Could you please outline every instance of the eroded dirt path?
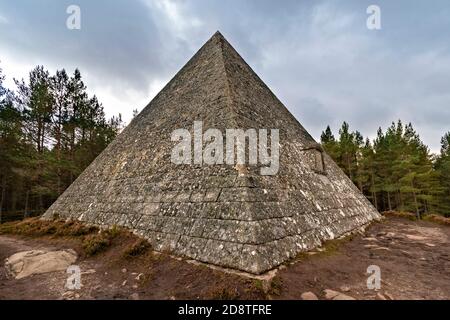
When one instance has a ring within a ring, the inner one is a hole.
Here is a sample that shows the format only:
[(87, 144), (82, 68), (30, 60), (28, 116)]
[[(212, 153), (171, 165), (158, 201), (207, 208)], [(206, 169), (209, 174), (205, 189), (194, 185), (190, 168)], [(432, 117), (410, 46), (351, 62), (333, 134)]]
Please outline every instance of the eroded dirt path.
[[(78, 262), (82, 272), (82, 289), (73, 291), (64, 288), (68, 275), (64, 271), (37, 275), (18, 280), (7, 278), (3, 262), (9, 256), (20, 251), (40, 249), (55, 250), (72, 248), (79, 251), (75, 242), (66, 239), (36, 238), (22, 238), (11, 236), (0, 236), (0, 299), (236, 299), (260, 299), (264, 298), (285, 299), (299, 299), (302, 293), (309, 291), (317, 295), (320, 299), (324, 298), (323, 290), (328, 289), (339, 291), (358, 299), (450, 299), (450, 227), (424, 221), (416, 222), (401, 218), (389, 217), (382, 222), (373, 224), (364, 235), (358, 235), (346, 240), (328, 244), (318, 251), (302, 255), (295, 261), (278, 271), (268, 295), (263, 292), (261, 282), (175, 259), (162, 254), (149, 253), (133, 260), (122, 259), (121, 253), (128, 243), (121, 241), (104, 253), (88, 258), (81, 256)], [(371, 265), (378, 265), (381, 271), (381, 289), (377, 291), (367, 289), (367, 268)]]
[[(321, 252), (315, 255), (306, 255), (298, 262), (279, 273), (283, 288), (280, 298), (285, 299), (299, 299), (302, 292), (311, 291), (321, 298), (325, 289), (331, 289), (340, 291), (358, 299), (382, 299), (378, 293), (387, 298), (391, 297), (395, 299), (450, 299), (450, 227), (423, 221), (416, 222), (401, 218), (390, 217), (382, 222), (373, 224), (366, 232), (365, 236), (357, 236), (339, 246), (336, 250)], [(367, 268), (371, 265), (380, 266), (381, 276), (381, 288), (378, 292), (367, 289)]]

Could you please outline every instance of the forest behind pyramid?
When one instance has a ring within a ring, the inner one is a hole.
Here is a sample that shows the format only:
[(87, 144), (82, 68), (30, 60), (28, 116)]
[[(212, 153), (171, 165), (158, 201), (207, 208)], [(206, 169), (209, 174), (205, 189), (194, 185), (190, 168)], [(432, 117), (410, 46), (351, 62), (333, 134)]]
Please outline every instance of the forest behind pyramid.
[[(149, 240), (155, 250), (164, 251), (212, 264), (259, 274), (273, 268), (294, 257), (300, 252), (319, 246), (324, 240), (333, 239), (365, 225), (380, 216), (378, 212), (253, 71), (218, 31), (203, 46), (163, 89), (57, 200), (43, 216), (48, 219), (57, 216), (68, 219), (76, 219), (103, 226), (121, 225)], [(229, 128), (254, 129), (279, 129), (279, 169), (276, 175), (261, 175), (259, 165), (238, 166), (229, 164), (202, 165), (188, 164), (176, 164), (171, 161), (171, 154), (176, 142), (171, 140), (172, 131), (183, 128), (193, 132), (193, 121), (203, 121), (203, 129), (216, 128), (223, 132)]]

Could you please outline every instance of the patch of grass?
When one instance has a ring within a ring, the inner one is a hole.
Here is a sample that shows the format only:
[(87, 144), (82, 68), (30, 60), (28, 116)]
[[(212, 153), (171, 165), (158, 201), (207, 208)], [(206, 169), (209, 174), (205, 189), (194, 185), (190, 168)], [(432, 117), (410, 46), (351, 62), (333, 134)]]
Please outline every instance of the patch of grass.
[(319, 254), (326, 255), (331, 255), (339, 251), (343, 244), (347, 243), (345, 242), (353, 241), (355, 235), (351, 234), (343, 238), (325, 241), (322, 247), (323, 251), (320, 251)]
[(88, 226), (76, 221), (50, 220), (42, 220), (37, 217), (26, 219), (21, 221), (11, 222), (0, 225), (0, 234), (10, 234), (34, 237), (45, 236), (55, 236), (62, 237), (66, 236), (75, 237), (82, 236), (98, 232), (98, 228), (94, 226)]
[(423, 217), (423, 220), (438, 223), (444, 225), (450, 226), (450, 218), (445, 217), (441, 215), (435, 214), (428, 214)]
[(341, 250), (342, 246), (346, 243), (354, 240), (357, 235), (356, 233), (350, 233), (343, 237), (344, 238), (339, 238), (325, 241), (320, 247), (317, 247), (307, 251), (303, 251), (299, 253), (293, 258), (287, 261), (290, 262), (294, 262), (303, 261), (320, 257), (326, 257), (331, 256), (335, 254)]
[(400, 211), (386, 211), (381, 214), (385, 215), (389, 215), (404, 218), (406, 218), (412, 221), (416, 221), (417, 219), (417, 218), (416, 214), (410, 212)]
[(128, 247), (125, 250), (123, 254), (125, 258), (131, 258), (140, 256), (144, 254), (149, 250), (151, 249), (151, 245), (148, 241), (143, 239), (139, 239), (132, 244)]
[(31, 219), (26, 219), (22, 221), (8, 222), (0, 225), (0, 234), (9, 234), (26, 235), (30, 235), (36, 233), (37, 233), (37, 231), (41, 229), (41, 222), (36, 218), (29, 218)]
[[(422, 216), (422, 220), (437, 223), (444, 225), (450, 225), (450, 218), (437, 214), (427, 214)], [(417, 221), (417, 217), (416, 214), (410, 212), (396, 211), (387, 211), (382, 213), (384, 214), (382, 215), (389, 215), (399, 217), (406, 218), (412, 221)]]
[(269, 293), (271, 295), (275, 295), (279, 296), (281, 294), (282, 288), (283, 283), (281, 278), (277, 276), (273, 278), (270, 284)]
[(108, 229), (104, 232), (107, 232), (109, 236), (112, 239), (118, 236), (122, 233), (123, 229), (119, 228), (118, 226), (114, 224), (111, 228)]
[(264, 290), (264, 288), (263, 281), (258, 279), (254, 279), (252, 282), (253, 286), (259, 291), (263, 292)]
[(215, 300), (237, 300), (240, 296), (239, 291), (235, 288), (234, 288), (223, 286), (216, 288), (210, 293), (210, 299)]
[(91, 256), (103, 251), (110, 247), (114, 239), (122, 234), (123, 230), (116, 226), (106, 230), (100, 231), (98, 227), (90, 225), (86, 225), (81, 222), (74, 220), (67, 221), (61, 220), (42, 220), (37, 217), (15, 222), (11, 222), (0, 225), (0, 234), (7, 234), (33, 237), (50, 236), (58, 238), (67, 237), (81, 240), (81, 244), (84, 252), (87, 256)]
[(106, 250), (111, 244), (111, 240), (105, 233), (101, 232), (101, 233), (94, 235), (89, 235), (85, 237), (82, 243), (82, 245), (84, 252), (87, 256), (92, 256), (96, 254)]
[(89, 234), (83, 238), (82, 245), (84, 252), (87, 256), (92, 256), (99, 253), (104, 251), (112, 245), (112, 241), (117, 237), (123, 234), (125, 232), (121, 229), (115, 225), (112, 228), (100, 231), (95, 234)]
[(256, 279), (246, 279), (245, 282), (245, 290), (244, 288), (245, 293), (250, 295), (251, 299), (268, 299), (268, 298), (264, 289), (264, 285), (262, 280)]
[(79, 222), (71, 220), (72, 221), (69, 221), (65, 222), (62, 228), (56, 232), (56, 235), (63, 236), (70, 236), (74, 237), (83, 236), (91, 234), (96, 233), (99, 231), (98, 227), (94, 226), (87, 226)]

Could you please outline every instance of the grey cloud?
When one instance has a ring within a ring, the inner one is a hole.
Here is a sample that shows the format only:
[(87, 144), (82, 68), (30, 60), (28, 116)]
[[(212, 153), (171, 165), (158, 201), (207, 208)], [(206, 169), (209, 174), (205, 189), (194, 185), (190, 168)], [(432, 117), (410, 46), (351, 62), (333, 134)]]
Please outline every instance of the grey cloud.
[(56, 65), (68, 67), (79, 67), (90, 73), (95, 74), (97, 78), (95, 82), (103, 82), (107, 85), (126, 83), (136, 89), (147, 90), (147, 83), (152, 74), (160, 74), (165, 72), (166, 68), (162, 60), (164, 53), (160, 49), (161, 43), (156, 26), (152, 20), (145, 5), (140, 2), (124, 1), (108, 1), (102, 0), (92, 1), (82, 0), (75, 3), (81, 7), (81, 30), (70, 30), (66, 28), (66, 20), (68, 16), (65, 9), (75, 1), (53, 1), (49, 0), (33, 1), (6, 1), (0, 5), (2, 14), (9, 20), (7, 28), (1, 30), (1, 37), (11, 51), (25, 59), (29, 56), (39, 57), (39, 61), (45, 64), (51, 63)]

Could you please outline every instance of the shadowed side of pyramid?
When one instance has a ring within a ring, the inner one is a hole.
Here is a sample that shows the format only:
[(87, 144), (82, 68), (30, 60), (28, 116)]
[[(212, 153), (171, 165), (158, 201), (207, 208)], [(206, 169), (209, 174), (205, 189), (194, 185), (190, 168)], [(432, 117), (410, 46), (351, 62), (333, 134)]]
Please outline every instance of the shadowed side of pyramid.
[[(121, 225), (148, 239), (156, 250), (165, 251), (221, 266), (259, 274), (280, 264), (301, 252), (319, 246), (322, 241), (340, 236), (379, 218), (379, 214), (367, 200), (245, 62), (220, 33), (216, 33), (176, 75), (152, 101), (56, 201), (43, 216), (50, 219), (55, 213), (64, 218), (77, 219), (104, 226)], [(188, 129), (191, 133), (194, 121), (202, 121), (203, 131), (214, 128), (224, 132), (228, 129), (279, 129), (280, 160), (277, 174), (265, 177), (260, 174), (260, 165), (239, 166), (224, 164), (209, 165), (175, 164), (171, 161), (171, 153), (176, 143), (170, 139), (175, 129)]]

